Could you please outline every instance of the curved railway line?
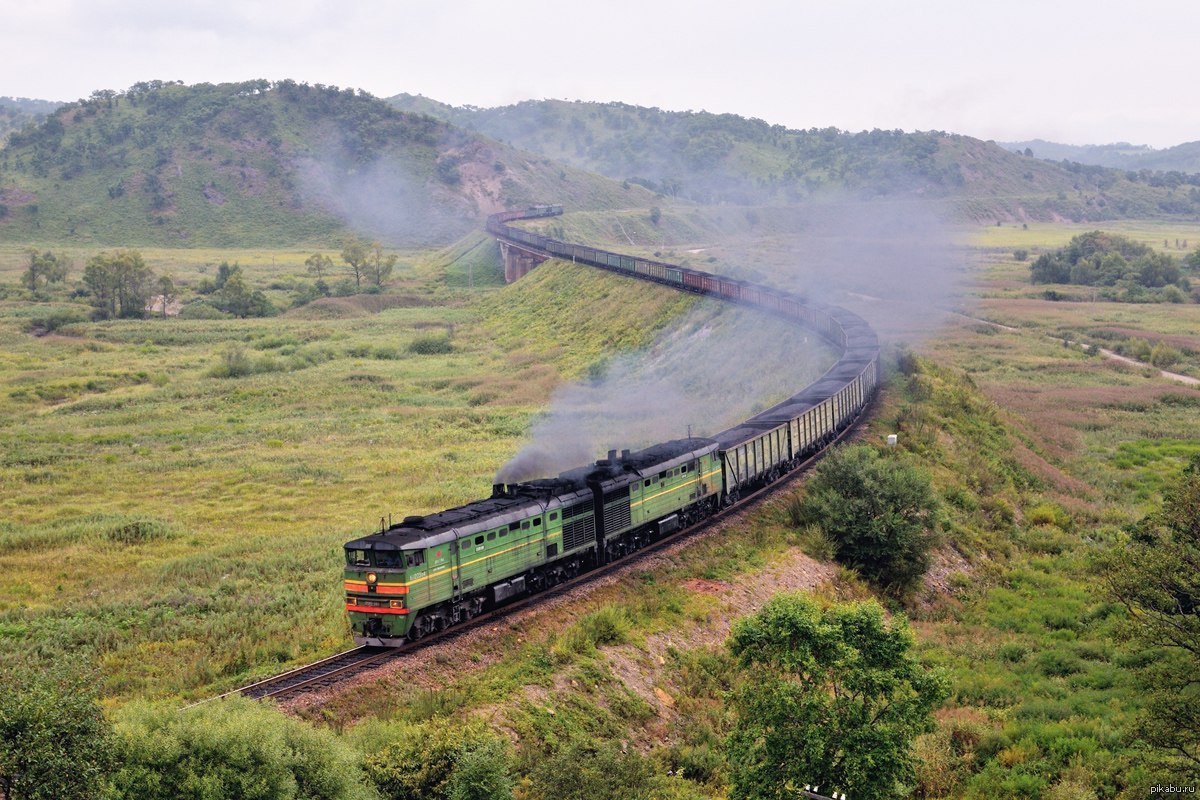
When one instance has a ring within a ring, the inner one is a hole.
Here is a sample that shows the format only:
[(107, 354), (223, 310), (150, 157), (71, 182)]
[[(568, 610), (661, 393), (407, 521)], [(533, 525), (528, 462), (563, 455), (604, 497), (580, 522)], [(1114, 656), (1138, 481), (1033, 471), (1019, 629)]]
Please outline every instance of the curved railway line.
[(797, 394), (714, 438), (722, 444), (730, 486), (725, 505), (712, 516), (659, 538), (631, 554), (536, 593), (519, 596), (459, 624), (424, 636), (421, 641), (386, 647), (360, 646), (220, 695), (217, 699), (236, 694), (277, 700), (328, 687), (408, 653), (413, 647), (454, 637), (504, 615), (564, 593), (599, 576), (613, 573), (719, 522), (780, 486), (779, 479), (798, 475), (814, 463), (830, 445), (848, 435), (873, 398), (878, 379), (878, 339), (863, 319), (840, 307), (807, 301), (789, 293), (674, 265), (560, 241), (508, 225), (512, 221), (562, 214), (562, 206), (539, 206), (524, 211), (499, 213), (489, 218), (487, 228), (494, 237), (539, 257), (561, 258), (689, 291), (754, 306), (805, 326), (842, 349), (842, 358), (820, 378)]

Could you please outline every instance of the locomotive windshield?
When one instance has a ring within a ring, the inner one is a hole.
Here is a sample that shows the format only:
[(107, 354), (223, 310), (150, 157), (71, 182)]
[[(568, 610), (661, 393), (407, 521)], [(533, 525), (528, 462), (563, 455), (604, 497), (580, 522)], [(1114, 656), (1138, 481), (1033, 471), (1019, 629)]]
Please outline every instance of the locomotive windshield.
[(370, 566), (369, 551), (362, 549), (346, 549), (346, 560), (348, 565), (355, 566)]
[(374, 556), (375, 566), (380, 567), (392, 568), (405, 566), (404, 554), (402, 551), (390, 550), (376, 550), (373, 554)]

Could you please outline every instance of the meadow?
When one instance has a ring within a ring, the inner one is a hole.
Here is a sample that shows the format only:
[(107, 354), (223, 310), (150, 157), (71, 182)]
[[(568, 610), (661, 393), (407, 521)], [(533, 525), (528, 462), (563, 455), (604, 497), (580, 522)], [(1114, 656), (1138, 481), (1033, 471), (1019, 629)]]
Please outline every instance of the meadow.
[[(104, 694), (114, 706), (138, 697), (196, 698), (346, 645), (339, 580), (342, 541), (377, 527), (381, 517), (440, 509), (479, 496), (565, 380), (589, 377), (616, 352), (644, 347), (702, 301), (563, 264), (545, 264), (515, 286), (497, 289), (494, 270), (476, 238), (437, 254), (409, 253), (391, 293), (323, 301), (268, 320), (85, 322), (40, 338), (26, 332), (41, 306), (12, 300), (0, 304), (0, 509), (0, 629), (7, 663), (70, 652), (99, 664)], [(1161, 500), (1161, 490), (1200, 444), (1200, 391), (1056, 342), (1119, 327), (1147, 336), (1194, 336), (1196, 304), (1062, 303), (1043, 298), (1012, 250), (1055, 248), (1089, 226), (1009, 225), (960, 232), (973, 283), (969, 298), (937, 332), (886, 347), (889, 381), (862, 439), (873, 443), (898, 432), (900, 456), (927, 469), (943, 502), (943, 546), (924, 588), (894, 608), (914, 620), (923, 659), (947, 672), (954, 690), (935, 731), (918, 742), (923, 764), (915, 797), (1135, 797), (1157, 777), (1142, 767), (1126, 729), (1140, 702), (1135, 668), (1149, 657), (1119, 643), (1124, 612), (1099, 591), (1093, 559)], [(737, 676), (722, 645), (730, 623), (782, 588), (808, 589), (829, 600), (866, 598), (871, 592), (854, 574), (831, 563), (829, 542), (791, 521), (793, 487), (718, 530), (567, 599), (444, 646), (336, 696), (289, 710), (367, 743), (482, 720), (518, 741), (516, 771), (531, 776), (548, 754), (584, 740), (645, 764), (663, 797), (723, 796), (725, 693)], [(735, 270), (756, 227), (740, 209), (668, 212), (655, 224), (642, 212), (562, 220), (602, 244), (687, 256), (704, 269)], [(263, 287), (302, 279), (303, 252), (144, 252), (196, 281), (219, 259), (249, 264)], [(1189, 226), (1139, 223), (1118, 230), (1151, 241), (1200, 238)], [(234, 350), (262, 369), (237, 379), (213, 377)], [(0, 282), (16, 282), (21, 255), (14, 249), (0, 260)], [(737, 220), (735, 246), (719, 246), (716, 216)], [(796, 248), (779, 233), (757, 250), (789, 258)], [(422, 353), (429, 338), (450, 341), (451, 352)]]
[[(6, 660), (71, 652), (98, 662), (106, 697), (196, 697), (287, 663), (340, 649), (349, 643), (340, 597), (341, 543), (375, 529), (386, 519), (439, 510), (486, 495), (496, 470), (519, 448), (532, 420), (564, 381), (580, 378), (615, 355), (645, 346), (675, 318), (717, 304), (566, 265), (547, 265), (515, 288), (493, 290), (496, 258), (480, 258), (478, 284), (452, 288), (464, 259), (478, 257), (479, 241), (406, 259), (391, 293), (322, 300), (272, 318), (215, 320), (151, 319), (76, 323), (39, 337), (30, 333), (31, 319), (71, 304), (6, 301), (0, 304), (0, 487), (0, 628)], [(290, 284), (302, 279), (304, 252), (146, 251), (147, 264), (186, 285), (213, 273), (216, 260), (236, 262), (279, 302)], [(17, 283), (22, 254), (9, 251), (0, 263), (0, 282)], [(775, 338), (792, 335), (780, 321), (768, 328)], [(597, 297), (604, 299), (605, 314), (586, 313)]]

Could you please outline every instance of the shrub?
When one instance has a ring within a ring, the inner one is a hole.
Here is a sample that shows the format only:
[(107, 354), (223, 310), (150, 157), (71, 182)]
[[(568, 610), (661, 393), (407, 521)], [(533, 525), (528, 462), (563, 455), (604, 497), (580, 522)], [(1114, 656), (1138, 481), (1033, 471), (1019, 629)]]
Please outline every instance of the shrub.
[(1154, 345), (1149, 354), (1148, 360), (1151, 365), (1161, 368), (1167, 368), (1179, 362), (1182, 358), (1180, 351), (1164, 343), (1161, 342)]
[(233, 345), (220, 354), (218, 363), (211, 368), (208, 373), (209, 377), (222, 378), (238, 378), (261, 373), (283, 371), (287, 368), (285, 364), (278, 360), (269, 356), (263, 356), (256, 360), (252, 360), (246, 352), (244, 348), (239, 345)]
[(347, 737), (367, 752), (364, 763), (367, 775), (381, 795), (388, 798), (420, 798), (424, 800), (466, 800), (474, 798), (511, 798), (511, 757), (506, 740), (488, 730), (477, 719), (464, 723), (438, 718), (419, 724), (370, 722), (354, 727)]
[(104, 538), (117, 543), (132, 545), (171, 538), (176, 535), (170, 523), (159, 519), (148, 517), (136, 517), (117, 522), (108, 526), (103, 533)]
[(408, 350), (414, 354), (425, 355), (447, 354), (453, 352), (454, 348), (448, 336), (443, 334), (430, 334), (417, 337), (409, 343)]
[(69, 325), (85, 322), (89, 319), (89, 315), (81, 309), (71, 308), (57, 308), (44, 315), (31, 319), (26, 330), (35, 335), (43, 335), (60, 329)]
[(0, 795), (31, 800), (72, 800), (100, 796), (103, 782), (112, 765), (111, 729), (96, 699), (96, 683), (81, 676), (67, 673), (61, 665), (51, 667), (49, 672), (29, 665), (19, 667), (9, 664), (0, 680)]
[(838, 560), (857, 569), (863, 577), (883, 588), (899, 592), (905, 591), (923, 575), (928, 566), (930, 552), (936, 540), (936, 513), (938, 504), (927, 475), (892, 456), (882, 457), (877, 449), (862, 444), (836, 449), (819, 464), (809, 482), (801, 507), (794, 516), (805, 523), (820, 526), (833, 541)]
[(227, 319), (232, 318), (232, 315), (220, 310), (208, 301), (195, 301), (182, 306), (178, 315), (179, 319), (190, 320), (206, 320)]
[(650, 762), (634, 750), (623, 752), (616, 744), (609, 742), (601, 744), (577, 741), (560, 748), (556, 753), (538, 760), (532, 772), (528, 796), (533, 800), (609, 800), (614, 797), (629, 800), (646, 800), (653, 795), (650, 785), (653, 779), (653, 769)]
[(113, 797), (143, 800), (171, 800), (178, 797), (251, 797), (365, 800), (373, 796), (359, 766), (359, 754), (334, 734), (293, 719), (272, 708), (247, 699), (237, 698), (208, 704), (182, 712), (174, 707), (135, 705), (120, 710), (116, 722), (120, 769), (115, 773)]

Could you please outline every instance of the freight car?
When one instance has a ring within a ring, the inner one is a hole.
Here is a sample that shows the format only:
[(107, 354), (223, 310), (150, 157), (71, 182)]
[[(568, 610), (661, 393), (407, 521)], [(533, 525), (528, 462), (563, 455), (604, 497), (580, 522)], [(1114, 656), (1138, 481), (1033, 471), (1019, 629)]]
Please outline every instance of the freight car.
[(561, 215), (562, 205), (546, 205), (491, 216), (487, 229), (494, 235), (538, 250), (545, 254), (761, 308), (810, 329), (842, 350), (842, 357), (821, 378), (792, 397), (711, 438), (690, 438), (657, 444), (634, 453), (610, 451), (607, 458), (551, 478), (494, 487), (490, 498), (424, 517), (411, 517), (345, 545), (344, 597), (355, 640), (361, 644), (399, 645), (470, 618), (484, 610), (572, 578), (582, 571), (621, 558), (742, 498), (746, 493), (774, 481), (823, 448), (861, 412), (873, 395), (878, 382), (878, 339), (865, 321), (845, 309), (805, 300), (774, 289), (661, 262), (560, 241), (505, 224), (514, 220)]

